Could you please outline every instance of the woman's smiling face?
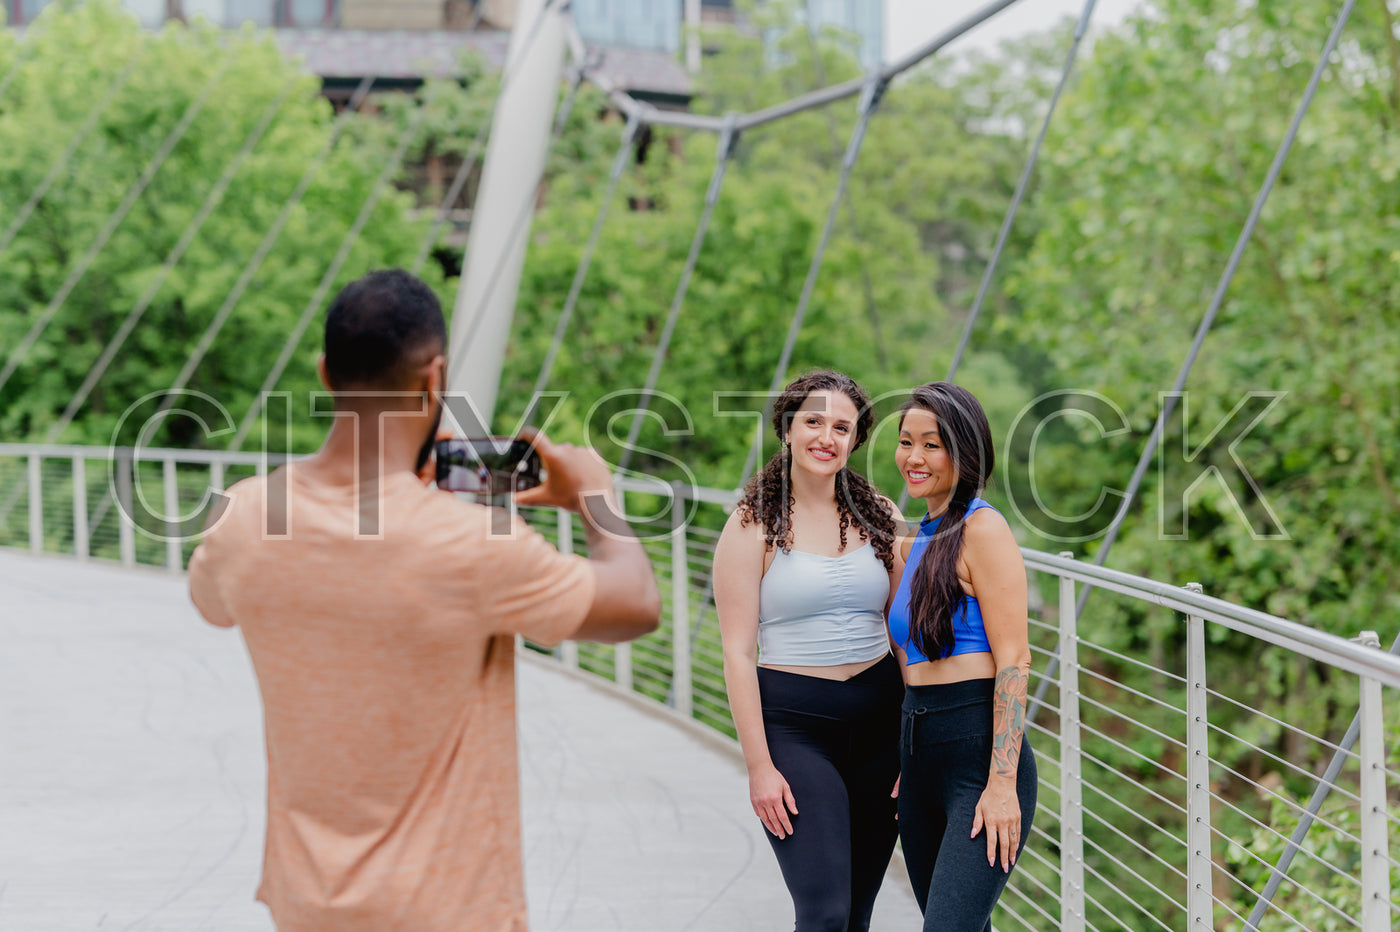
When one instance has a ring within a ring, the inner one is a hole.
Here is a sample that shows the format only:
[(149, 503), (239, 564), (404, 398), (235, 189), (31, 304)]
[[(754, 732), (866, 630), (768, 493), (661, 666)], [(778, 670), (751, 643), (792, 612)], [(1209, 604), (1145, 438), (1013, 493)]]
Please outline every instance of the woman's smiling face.
[(926, 409), (915, 407), (908, 410), (901, 419), (898, 447), (896, 453), (896, 464), (905, 481), (910, 496), (935, 502), (947, 499), (956, 487), (957, 475), (953, 462), (940, 435), (937, 420), (933, 414)]
[(834, 475), (846, 466), (854, 441), (858, 413), (855, 404), (842, 392), (819, 390), (810, 393), (794, 415), (786, 437), (791, 449), (793, 466), (820, 475)]

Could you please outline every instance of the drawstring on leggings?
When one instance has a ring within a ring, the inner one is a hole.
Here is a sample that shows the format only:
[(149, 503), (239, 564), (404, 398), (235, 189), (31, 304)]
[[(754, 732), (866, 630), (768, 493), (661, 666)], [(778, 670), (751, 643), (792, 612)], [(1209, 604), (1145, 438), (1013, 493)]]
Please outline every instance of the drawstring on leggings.
[(901, 726), (901, 745), (908, 748), (911, 756), (915, 755), (915, 747), (913, 741), (913, 733), (915, 718), (920, 715), (927, 714), (928, 710), (925, 706), (910, 710), (903, 710)]

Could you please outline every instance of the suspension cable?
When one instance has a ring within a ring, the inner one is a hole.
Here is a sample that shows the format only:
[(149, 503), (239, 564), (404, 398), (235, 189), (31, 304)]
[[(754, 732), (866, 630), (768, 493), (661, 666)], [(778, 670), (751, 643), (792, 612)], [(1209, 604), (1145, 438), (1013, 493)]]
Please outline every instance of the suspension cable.
[(344, 111), (337, 117), (321, 149), (311, 161), (252, 256), (245, 265), (238, 279), (202, 335), (168, 391), (173, 394), (184, 388), (210, 348), (215, 338), (231, 314), (278, 238), (288, 219), (333, 151), (336, 143), (351, 117), (361, 106), (376, 77), (368, 74), (359, 83)]
[[(1353, 718), (1342, 740), (1321, 777), (1307, 805), (1277, 862), (1271, 870), (1263, 890), (1259, 895), (1244, 926), (1248, 930), (1256, 930), (1302, 845), (1344, 765), (1352, 748), (1359, 738), (1361, 718), (1359, 710)], [(1396, 636), (1389, 651), (1393, 655), (1400, 655), (1400, 636)]]
[(703, 210), (691, 243), (690, 250), (673, 298), (664, 327), (654, 351), (648, 375), (637, 407), (634, 411), (626, 441), (615, 473), (622, 475), (630, 464), (632, 451), (640, 433), (643, 418), (648, 410), (652, 393), (656, 387), (679, 317), (721, 190), (728, 166), (732, 159), (739, 136), (735, 126), (735, 118), (732, 114), (727, 118), (725, 128), (721, 133), (717, 147), (716, 162), (705, 196)]
[[(1052, 95), (1038, 133), (1031, 148), (1004, 218), (954, 355), (944, 380), (951, 383), (956, 376), (1006, 245), (1020, 207), (1036, 167), (1042, 146), (1052, 122), (1060, 99), (1069, 82), (1082, 40), (1087, 32), (1097, 0), (1085, 0), (1057, 85)], [(897, 507), (901, 514), (910, 502), (907, 485), (900, 493)]]
[[(1326, 41), (1307, 85), (1239, 235), (1210, 303), (1198, 326), (1193, 340), (1136, 466), (1116, 513), (1093, 562), (1095, 566), (1103, 566), (1137, 493), (1169, 420), (1205, 339), (1221, 306), (1265, 205), (1280, 174), (1333, 53), (1357, 0), (1344, 0), (1341, 11)], [(1027, 712), (1027, 720), (1032, 719), (1044, 697), (1050, 679), (1058, 671), (1059, 655), (1057, 646), (1047, 666), (1046, 679), (1042, 681)], [(1094, 586), (1086, 583), (1077, 600), (1076, 615), (1081, 615)]]
[[(421, 243), (411, 269), (411, 275), (419, 276), (441, 229), (480, 157), (488, 140), (490, 128), (511, 75), (510, 62), (506, 61), (493, 104), (474, 134), (472, 144), (457, 171), (435, 215), (433, 223)], [(536, 16), (524, 40), (518, 58), (524, 60), (538, 33), (546, 13), (562, 0), (548, 0)], [(564, 112), (565, 121), (582, 80), (582, 73), (576, 69)], [(481, 15), (480, 5), (468, 30), (473, 30)]]
[(71, 270), (63, 283), (29, 330), (12, 352), (0, 373), (0, 389), (4, 386), (44, 331), (137, 200), (164, 164), (171, 152), (203, 109), (218, 84), (232, 63), (234, 53), (229, 53), (208, 80), (198, 96), (191, 101), (180, 120), (167, 136), (138, 179), (131, 185), (123, 199), (85, 252)]
[[(868, 78), (859, 105), (859, 116), (846, 149), (836, 192), (828, 209), (822, 233), (812, 260), (796, 310), (765, 401), (765, 412), (756, 429), (754, 441), (750, 448), (738, 487), (742, 487), (754, 471), (760, 451), (766, 422), (773, 403), (773, 398), (781, 387), (802, 322), (834, 224), (836, 215), (842, 201), (869, 122), (887, 85), (887, 79), (873, 72)], [(704, 613), (713, 600), (714, 584), (711, 577), (702, 596), (698, 616), (701, 621), (693, 627), (692, 646), (702, 628)]]
[(557, 354), (574, 312), (588, 271), (620, 179), (633, 152), (633, 146), (641, 124), (636, 114), (628, 118), (621, 143), (613, 163), (606, 190), (604, 194), (588, 240), (581, 255), (572, 283), (553, 336), (530, 397), (530, 410), (527, 414), (527, 420), (533, 417), (534, 401), (547, 386)]
[[(323, 147), (308, 167), (254, 254), (245, 267), (234, 287), (204, 332), (184, 367), (168, 391), (171, 396), (184, 387), (210, 347), (219, 330), (230, 314), (275, 241), (290, 215), (321, 166), (326, 161), (352, 113), (360, 107), (374, 81), (374, 76), (370, 75), (363, 78), (352, 94), (345, 110), (337, 117)], [(113, 502), (109, 488), (95, 509), (90, 523), (94, 528), (104, 519)], [(160, 410), (168, 411), (174, 402), (168, 397)], [(8, 512), (13, 502), (3, 511)]]
[(282, 350), (229, 445), (229, 450), (238, 450), (263, 408), (265, 398), (275, 387), (300, 343), (313, 316), (317, 312), (389, 183), (399, 170), (410, 143), (426, 115), (426, 107), (420, 107), (414, 119), (404, 132), (395, 150), (382, 170), (354, 222), (345, 235), (337, 252), (285, 343)]
[(56, 180), (66, 169), (72, 158), (127, 83), (147, 50), (143, 44), (114, 79), (103, 96), (88, 114), (61, 154), (0, 236), (0, 255), (6, 251), (24, 224)]
[[(768, 398), (765, 402), (764, 421), (772, 407), (772, 399), (782, 387), (787, 369), (811, 299), (827, 246), (831, 237), (837, 213), (843, 199), (870, 120), (887, 85), (887, 79), (873, 72), (868, 78), (859, 105), (859, 116), (845, 152), (836, 191), (829, 206), (820, 238), (808, 269), (806, 279), (769, 387)], [(739, 485), (741, 485), (753, 474), (761, 448), (763, 433), (761, 422), (750, 448)]]
[[(461, 345), (469, 345), (484, 318), (485, 310), (496, 287), (502, 277), (504, 264), (498, 263), (492, 270), (474, 314), (468, 323)], [(507, 248), (514, 245), (525, 228), (526, 222), (533, 212), (538, 196), (538, 191), (531, 191), (525, 200), (515, 218), (507, 235)], [(552, 136), (546, 147), (550, 152), (557, 143), (574, 104), (574, 95), (570, 94), (563, 102), (557, 114)], [(449, 359), (449, 368), (453, 365), (453, 361)]]
[(179, 240), (167, 256), (157, 274), (117, 330), (58, 420), (48, 431), (45, 442), (54, 444), (72, 422), (95, 386), (104, 374), (129, 335), (138, 323), (208, 218), (221, 202), (239, 169), (266, 132), (275, 117), (301, 79), (301, 75), (297, 75), (287, 82), (281, 93), (270, 102), (260, 119), (206, 197), (198, 211), (187, 225)]
[[(888, 369), (888, 357), (883, 336), (883, 330), (874, 291), (873, 281), (863, 254), (858, 256), (863, 297), (873, 336), (877, 367), (882, 371)], [(807, 44), (812, 61), (814, 76), (819, 87), (826, 85), (827, 81), (824, 67), (821, 60), (815, 25), (809, 9), (805, 18)], [(839, 159), (842, 151), (833, 110), (825, 106), (822, 110), (833, 158)], [(844, 204), (852, 238), (859, 247), (863, 246), (863, 238), (854, 196), (844, 200)]]
[(1063, 92), (1068, 84), (1082, 40), (1086, 34), (1097, 0), (1086, 0), (1074, 32), (1071, 44), (1058, 82), (1004, 218), (991, 256), (986, 267), (973, 305), (965, 325), (945, 380), (951, 382), (958, 370), (1010, 234), (1012, 227), (1036, 166), (1040, 152)]

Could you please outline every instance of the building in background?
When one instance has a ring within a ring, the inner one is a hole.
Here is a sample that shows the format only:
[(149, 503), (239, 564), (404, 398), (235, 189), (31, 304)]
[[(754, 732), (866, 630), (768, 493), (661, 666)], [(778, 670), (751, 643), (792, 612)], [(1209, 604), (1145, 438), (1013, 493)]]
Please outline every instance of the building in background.
[[(686, 0), (571, 0), (571, 11), (580, 33), (588, 43), (605, 46), (647, 49), (677, 54), (684, 48), (686, 24), (685, 16)], [(867, 71), (882, 64), (884, 0), (789, 0), (798, 11), (803, 10), (817, 27), (835, 26), (851, 34), (857, 40), (859, 60)], [(741, 27), (745, 24), (734, 0), (701, 0), (696, 6), (701, 27), (719, 24)]]
[[(375, 90), (413, 90), (426, 78), (456, 75), (463, 52), (476, 51), (490, 67), (502, 67), (516, 10), (516, 0), (121, 0), (121, 5), (152, 29), (169, 20), (205, 19), (222, 27), (237, 28), (249, 23), (273, 29), (279, 46), (322, 79), (325, 95), (340, 106), (364, 77), (373, 76)], [(594, 66), (616, 86), (659, 106), (682, 107), (689, 104), (693, 81), (676, 59), (673, 48), (653, 44), (596, 42), (604, 47)], [(1, 0), (10, 26), (25, 27), (54, 0)]]
[[(231, 29), (249, 23), (277, 30), (279, 42), (293, 55), (304, 55), (311, 70), (329, 80), (328, 95), (335, 95), (346, 80), (372, 74), (386, 81), (411, 84), (426, 75), (449, 74), (462, 48), (475, 46), (491, 64), (499, 65), (504, 56), (505, 34), (514, 26), (516, 0), (122, 0), (122, 5), (151, 29), (168, 20), (202, 18)], [(687, 12), (703, 26), (722, 24), (743, 28), (745, 19), (732, 0), (571, 0), (570, 11), (585, 41), (606, 51), (601, 67), (610, 79), (639, 97), (672, 107), (689, 100), (691, 84), (677, 59), (686, 46)], [(854, 37), (862, 66), (868, 70), (882, 63), (884, 0), (789, 0), (819, 28), (833, 25)], [(0, 0), (9, 26), (28, 26), (53, 0)], [(688, 62), (694, 71), (700, 64), (692, 49)]]

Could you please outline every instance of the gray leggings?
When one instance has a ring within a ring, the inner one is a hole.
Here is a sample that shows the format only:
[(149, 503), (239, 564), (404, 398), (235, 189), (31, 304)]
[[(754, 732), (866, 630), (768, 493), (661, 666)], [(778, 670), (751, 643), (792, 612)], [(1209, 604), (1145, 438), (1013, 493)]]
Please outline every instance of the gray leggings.
[[(903, 704), (900, 748), (901, 766), (898, 824), (906, 868), (928, 932), (991, 932), (990, 916), (1009, 878), (998, 863), (988, 866), (985, 829), (975, 838), (970, 837), (976, 806), (988, 782), (992, 745), (992, 678), (907, 688)], [(1035, 760), (1028, 740), (1023, 739), (1017, 778), (1017, 792), (1021, 806), (1020, 852), (1029, 834), (1037, 800), (1037, 774)]]

